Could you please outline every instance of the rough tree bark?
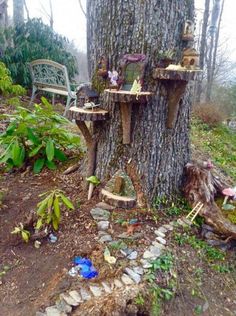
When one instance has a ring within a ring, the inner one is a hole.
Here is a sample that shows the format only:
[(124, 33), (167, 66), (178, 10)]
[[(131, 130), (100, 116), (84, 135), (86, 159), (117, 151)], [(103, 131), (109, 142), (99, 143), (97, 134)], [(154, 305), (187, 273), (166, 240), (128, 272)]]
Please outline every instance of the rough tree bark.
[(103, 55), (108, 57), (110, 70), (117, 68), (118, 61), (125, 53), (145, 53), (149, 59), (145, 77), (145, 91), (152, 91), (153, 95), (147, 103), (134, 105), (132, 111), (131, 144), (123, 145), (122, 140), (121, 114), (119, 105), (108, 100), (103, 101), (102, 108), (109, 110), (110, 120), (95, 125), (95, 131), (98, 136), (97, 152), (96, 175), (103, 180), (109, 179), (119, 168), (126, 170), (133, 180), (137, 180), (142, 185), (140, 190), (144, 193), (147, 202), (151, 203), (156, 196), (169, 196), (178, 191), (181, 185), (184, 166), (189, 160), (190, 156), (189, 129), (189, 121), (191, 102), (191, 96), (188, 88), (181, 101), (174, 129), (167, 129), (166, 125), (167, 117), (167, 93), (165, 85), (160, 81), (152, 79), (152, 72), (157, 56), (157, 52), (161, 49), (165, 51), (174, 47), (178, 52), (179, 59), (184, 44), (181, 39), (185, 19), (193, 19), (194, 13), (194, 0), (168, 0), (164, 1), (156, 0), (115, 0), (87, 0), (87, 28), (89, 68), (90, 78), (94, 75), (99, 58)]

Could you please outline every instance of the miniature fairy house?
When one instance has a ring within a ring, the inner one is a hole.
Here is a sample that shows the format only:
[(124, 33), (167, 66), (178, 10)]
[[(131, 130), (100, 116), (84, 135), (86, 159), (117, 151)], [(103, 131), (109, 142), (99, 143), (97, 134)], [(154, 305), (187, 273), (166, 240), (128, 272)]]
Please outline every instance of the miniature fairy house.
[(139, 80), (142, 86), (143, 83), (145, 67), (147, 62), (147, 59), (145, 55), (141, 54), (125, 54), (119, 64), (120, 68), (119, 78), (119, 82), (121, 86), (121, 89), (124, 90), (129, 91), (132, 87), (134, 80)]
[(79, 87), (77, 91), (77, 95), (78, 105), (79, 107), (83, 107), (85, 103), (90, 102), (92, 102), (96, 104), (98, 103), (99, 97), (98, 93), (96, 91), (92, 90), (90, 86), (88, 85), (84, 85), (80, 87)]
[(186, 48), (183, 52), (183, 57), (181, 65), (186, 68), (189, 69), (198, 69), (199, 67), (199, 53), (195, 50), (197, 49), (191, 48)]
[(194, 25), (193, 21), (189, 20), (186, 20), (184, 24), (184, 27), (182, 36), (182, 40), (185, 41), (193, 41), (194, 39)]

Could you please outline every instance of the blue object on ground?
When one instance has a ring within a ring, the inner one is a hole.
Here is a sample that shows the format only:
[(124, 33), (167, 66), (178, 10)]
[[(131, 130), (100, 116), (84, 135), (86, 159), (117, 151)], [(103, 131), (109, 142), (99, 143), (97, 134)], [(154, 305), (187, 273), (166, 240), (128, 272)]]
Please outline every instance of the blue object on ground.
[(138, 223), (138, 219), (134, 218), (129, 220), (129, 224), (134, 224)]
[(80, 273), (84, 278), (89, 279), (96, 277), (98, 274), (98, 273), (95, 268), (92, 264), (91, 260), (90, 260), (86, 258), (79, 257), (75, 257), (73, 261), (75, 265), (79, 267), (80, 269)]

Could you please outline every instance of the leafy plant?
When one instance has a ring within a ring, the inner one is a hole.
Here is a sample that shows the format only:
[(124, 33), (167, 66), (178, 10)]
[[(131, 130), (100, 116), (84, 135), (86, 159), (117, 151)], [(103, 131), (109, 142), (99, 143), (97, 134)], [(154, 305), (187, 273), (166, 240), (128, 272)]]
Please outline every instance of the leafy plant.
[(77, 72), (77, 66), (74, 58), (67, 48), (68, 40), (53, 31), (49, 26), (44, 24), (41, 19), (30, 19), (25, 23), (13, 29), (7, 29), (5, 32), (5, 36), (9, 41), (10, 43), (14, 42), (14, 46), (10, 44), (6, 49), (2, 58), (2, 60), (8, 68), (14, 81), (19, 83), (26, 87), (30, 87), (31, 85), (29, 70), (26, 63), (39, 58), (53, 60), (66, 66), (70, 77), (73, 77)]
[(69, 198), (65, 196), (64, 192), (58, 189), (57, 189), (38, 195), (45, 198), (42, 201), (37, 204), (37, 214), (39, 217), (35, 227), (36, 229), (40, 229), (44, 224), (50, 225), (51, 224), (53, 226), (54, 230), (58, 230), (61, 218), (61, 208), (63, 204), (68, 210), (74, 210), (74, 206), (70, 199)]
[(27, 243), (29, 241), (30, 237), (30, 233), (29, 231), (24, 229), (24, 227), (22, 223), (19, 224), (19, 225), (15, 227), (13, 231), (12, 230), (11, 234), (19, 234), (23, 240), (23, 241)]
[(91, 176), (85, 179), (90, 183), (91, 183), (96, 186), (100, 184), (100, 180), (95, 176)]
[(26, 92), (24, 88), (19, 85), (14, 85), (12, 79), (10, 75), (10, 72), (6, 67), (4, 63), (0, 62), (0, 94), (7, 95), (24, 95)]
[(164, 59), (173, 59), (175, 55), (175, 50), (171, 49), (167, 49), (169, 50), (159, 50), (157, 54), (157, 56), (159, 60)]
[(6, 114), (2, 115), (3, 118), (7, 118), (11, 121), (5, 132), (0, 135), (0, 145), (3, 149), (0, 158), (0, 164), (5, 164), (8, 170), (14, 167), (19, 168), (25, 163), (33, 163), (33, 171), (39, 174), (45, 165), (49, 169), (56, 170), (56, 163), (59, 161), (63, 162), (67, 160), (67, 156), (65, 154), (65, 149), (78, 148), (80, 141), (79, 136), (70, 132), (65, 128), (65, 124), (70, 124), (68, 120), (55, 112), (52, 107), (45, 98), (42, 98), (42, 106), (35, 104), (33, 111), (22, 107), (17, 107), (15, 114)]

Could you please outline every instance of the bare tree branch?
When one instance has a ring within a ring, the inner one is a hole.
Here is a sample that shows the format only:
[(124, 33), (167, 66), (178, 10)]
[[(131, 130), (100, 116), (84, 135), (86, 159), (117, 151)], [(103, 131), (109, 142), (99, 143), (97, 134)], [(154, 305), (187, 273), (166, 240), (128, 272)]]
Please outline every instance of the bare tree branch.
[(29, 12), (26, 2), (26, 0), (24, 0), (24, 6), (27, 16), (27, 20), (29, 20), (30, 19)]
[(81, 3), (81, 0), (78, 0), (79, 5), (81, 10), (83, 13), (85, 17), (86, 19), (87, 17), (85, 10), (84, 11), (83, 7)]

